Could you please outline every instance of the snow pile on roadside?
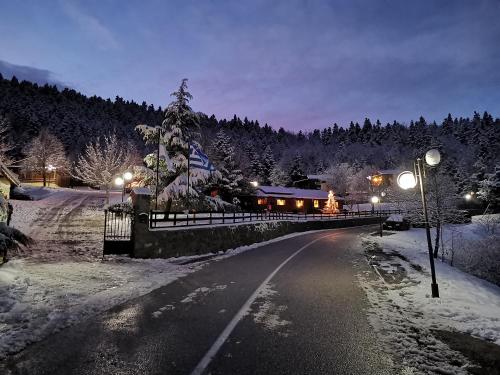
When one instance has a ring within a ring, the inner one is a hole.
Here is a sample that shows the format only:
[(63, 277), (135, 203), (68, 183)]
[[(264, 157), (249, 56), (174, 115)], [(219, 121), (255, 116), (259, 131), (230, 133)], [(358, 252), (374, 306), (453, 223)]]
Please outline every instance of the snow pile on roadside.
[(440, 261), (436, 261), (436, 270), (440, 293), (440, 298), (431, 298), (429, 263), (425, 233), (424, 229), (414, 229), (407, 232), (399, 232), (382, 238), (367, 236), (363, 239), (365, 247), (379, 248), (375, 251), (367, 253), (371, 264), (379, 276), (375, 278), (369, 272), (358, 275), (360, 282), (370, 301), (369, 318), (372, 325), (377, 331), (386, 347), (404, 360), (404, 364), (425, 373), (440, 373), (465, 374), (470, 362), (459, 353), (452, 350), (434, 337), (432, 330), (445, 330), (462, 332), (500, 345), (500, 287), (471, 275)]
[(103, 311), (128, 300), (137, 297), (169, 283), (198, 269), (201, 265), (176, 265), (166, 260), (139, 260), (115, 257), (101, 262), (81, 262), (31, 263), (25, 260), (13, 260), (0, 268), (0, 358), (23, 349), (27, 344), (37, 341), (50, 334), (79, 321), (84, 317)]
[[(443, 225), (442, 240), (440, 244), (439, 259), (464, 271), (500, 285), (500, 214), (474, 216), (470, 224)], [(392, 248), (410, 249), (409, 255), (418, 254), (424, 258), (428, 257), (425, 233), (423, 227), (385, 237), (381, 241)], [(433, 245), (435, 240), (435, 229), (431, 228), (431, 234)]]

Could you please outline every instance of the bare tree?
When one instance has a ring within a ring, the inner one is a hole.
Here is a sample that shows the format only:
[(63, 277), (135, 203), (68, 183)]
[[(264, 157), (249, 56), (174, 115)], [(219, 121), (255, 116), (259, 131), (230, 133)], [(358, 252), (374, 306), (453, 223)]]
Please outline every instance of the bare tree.
[(6, 118), (0, 117), (0, 162), (8, 166), (12, 164), (13, 161), (8, 154), (9, 151), (13, 150), (13, 146), (9, 140), (10, 124)]
[(95, 186), (104, 186), (106, 193), (106, 198), (108, 204), (109, 202), (109, 192), (113, 184), (115, 177), (123, 173), (130, 165), (135, 153), (134, 146), (128, 143), (124, 144), (120, 142), (115, 134), (111, 134), (103, 137), (97, 138), (87, 144), (83, 154), (79, 156), (72, 175), (83, 182)]
[(52, 134), (44, 127), (36, 137), (24, 147), (24, 153), (26, 158), (23, 162), (23, 169), (30, 171), (42, 173), (43, 186), (46, 186), (47, 177), (47, 173), (54, 168), (59, 171), (66, 171), (68, 168), (68, 162), (63, 144), (57, 137)]

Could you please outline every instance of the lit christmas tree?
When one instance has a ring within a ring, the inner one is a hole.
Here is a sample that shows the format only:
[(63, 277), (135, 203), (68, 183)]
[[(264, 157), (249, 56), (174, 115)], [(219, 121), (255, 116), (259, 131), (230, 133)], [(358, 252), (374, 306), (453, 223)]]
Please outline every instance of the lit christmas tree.
[(328, 196), (328, 200), (323, 210), (324, 213), (328, 213), (330, 214), (337, 213), (339, 212), (338, 208), (338, 204), (336, 200), (335, 201), (335, 196), (333, 192), (333, 191), (330, 190)]

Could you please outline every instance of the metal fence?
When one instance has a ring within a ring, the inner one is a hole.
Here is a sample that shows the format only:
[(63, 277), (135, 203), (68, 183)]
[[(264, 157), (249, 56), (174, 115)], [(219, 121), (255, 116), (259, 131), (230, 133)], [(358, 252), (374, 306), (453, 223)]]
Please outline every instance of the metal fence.
[(236, 212), (232, 213), (220, 212), (177, 213), (171, 213), (154, 210), (150, 211), (149, 220), (150, 228), (162, 228), (175, 227), (198, 226), (220, 224), (220, 225), (229, 224), (270, 221), (294, 221), (317, 220), (336, 220), (360, 217), (371, 217), (386, 216), (392, 214), (400, 214), (401, 210), (362, 211), (331, 214), (323, 213), (310, 213), (310, 214), (278, 212)]
[(125, 212), (118, 212), (109, 210), (105, 210), (104, 233), (104, 249), (103, 247), (104, 254), (127, 254), (131, 252), (133, 247), (133, 234), (132, 230), (133, 220), (133, 215)]

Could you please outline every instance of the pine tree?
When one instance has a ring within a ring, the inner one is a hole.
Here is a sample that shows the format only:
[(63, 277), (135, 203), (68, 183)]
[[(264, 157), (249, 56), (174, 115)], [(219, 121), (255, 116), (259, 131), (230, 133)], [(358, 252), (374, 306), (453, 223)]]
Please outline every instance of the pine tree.
[(221, 197), (225, 200), (231, 202), (235, 196), (241, 192), (241, 186), (243, 178), (242, 173), (236, 164), (234, 158), (234, 148), (231, 144), (231, 140), (222, 129), (217, 134), (211, 146), (213, 158), (213, 160), (221, 176), (217, 181)]
[(477, 195), (477, 197), (490, 204), (496, 205), (500, 204), (500, 164), (497, 164), (493, 173), (486, 174), (484, 179), (479, 183), (479, 189)]
[(290, 183), (290, 179), (288, 175), (279, 165), (275, 165), (271, 172), (270, 177), (270, 182), (272, 186), (288, 186)]
[(268, 145), (264, 151), (261, 161), (260, 179), (261, 179), (262, 184), (267, 185), (271, 183), (270, 179), (272, 171), (276, 164), (273, 152), (272, 151), (271, 146)]
[(292, 184), (298, 181), (302, 180), (306, 178), (305, 174), (303, 171), (303, 166), (302, 157), (301, 155), (297, 153), (292, 160), (291, 164), (288, 171), (288, 175), (290, 180), (291, 185)]
[[(159, 198), (166, 202), (166, 207), (168, 211), (174, 199), (183, 199), (188, 197), (199, 197), (196, 187), (208, 182), (212, 176), (208, 171), (191, 168), (189, 175), (189, 190), (187, 179), (189, 150), (191, 145), (201, 150), (200, 139), (200, 131), (199, 118), (189, 105), (192, 96), (187, 90), (187, 79), (183, 79), (178, 90), (170, 94), (176, 99), (167, 106), (161, 127), (152, 127), (144, 125), (140, 125), (135, 128), (144, 135), (143, 137), (147, 144), (158, 144), (158, 136), (162, 151), (161, 160), (157, 162), (156, 152), (146, 156), (145, 160), (146, 164), (150, 169), (155, 170), (158, 164), (160, 172), (160, 186), (162, 190)], [(153, 184), (150, 178), (148, 182), (151, 187)]]

